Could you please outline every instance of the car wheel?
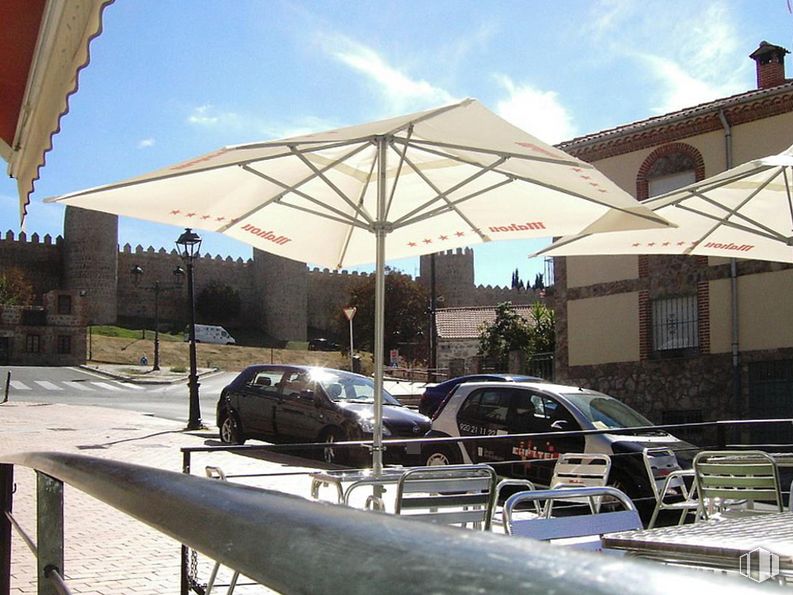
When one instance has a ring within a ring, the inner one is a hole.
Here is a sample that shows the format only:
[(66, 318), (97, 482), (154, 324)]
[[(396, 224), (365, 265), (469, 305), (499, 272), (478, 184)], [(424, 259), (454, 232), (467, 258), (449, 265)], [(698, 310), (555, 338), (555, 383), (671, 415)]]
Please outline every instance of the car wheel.
[(241, 430), (241, 426), (235, 413), (228, 413), (222, 420), (220, 428), (220, 439), (222, 443), (240, 445), (244, 444), (246, 439)]
[(446, 445), (428, 446), (423, 451), (423, 457), (425, 466), (451, 465), (460, 463), (460, 458), (453, 449), (454, 447)]

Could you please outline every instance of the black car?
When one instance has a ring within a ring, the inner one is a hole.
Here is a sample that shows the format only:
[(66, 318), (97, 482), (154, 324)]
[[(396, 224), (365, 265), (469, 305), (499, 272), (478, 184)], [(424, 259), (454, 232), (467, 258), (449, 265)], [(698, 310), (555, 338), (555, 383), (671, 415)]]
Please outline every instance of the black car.
[(419, 406), (419, 412), (429, 417), (433, 416), (447, 395), (460, 384), (467, 382), (500, 381), (509, 382), (542, 382), (541, 378), (531, 376), (510, 374), (494, 373), (489, 373), (485, 374), (475, 374), (459, 376), (431, 386), (427, 386), (420, 399)]
[(325, 338), (315, 338), (308, 341), (308, 350), (321, 351), (338, 351), (341, 349), (337, 343)]
[[(372, 439), (374, 426), (374, 384), (371, 378), (341, 370), (304, 366), (276, 365), (253, 365), (241, 372), (222, 392), (217, 405), (217, 422), (222, 443), (243, 444), (248, 437), (256, 437), (275, 442), (297, 443), (318, 442), (330, 443), (341, 441)], [(431, 427), (430, 419), (405, 407), (383, 390), (383, 438), (421, 438)], [(329, 446), (324, 449), (323, 458), (328, 463), (359, 464), (369, 460), (368, 449), (334, 449)], [(385, 456), (389, 461), (400, 462), (405, 449), (392, 447), (385, 450)]]

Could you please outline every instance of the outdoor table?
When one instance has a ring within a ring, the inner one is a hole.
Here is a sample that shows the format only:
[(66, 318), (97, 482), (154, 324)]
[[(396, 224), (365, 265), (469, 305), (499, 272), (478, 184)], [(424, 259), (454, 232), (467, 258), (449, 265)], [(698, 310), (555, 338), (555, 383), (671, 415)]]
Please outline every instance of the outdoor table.
[[(350, 495), (356, 489), (362, 486), (384, 486), (390, 484), (396, 484), (408, 468), (398, 467), (385, 467), (379, 476), (375, 476), (372, 469), (349, 470), (316, 472), (311, 474), (311, 497), (318, 500), (320, 487), (331, 485), (336, 488), (337, 498), (337, 503), (349, 504)], [(344, 484), (349, 484), (345, 489)]]
[[(772, 554), (778, 557), (778, 573), (773, 564), (765, 567), (774, 569), (769, 578), (776, 576), (787, 578), (793, 577), (793, 512), (783, 512), (747, 516), (739, 518), (702, 522), (692, 524), (614, 533), (603, 535), (603, 547), (627, 552), (626, 553), (667, 563), (709, 568), (718, 570), (748, 573), (750, 568), (757, 570), (757, 558), (765, 557), (768, 562)], [(764, 564), (760, 559), (761, 573)]]

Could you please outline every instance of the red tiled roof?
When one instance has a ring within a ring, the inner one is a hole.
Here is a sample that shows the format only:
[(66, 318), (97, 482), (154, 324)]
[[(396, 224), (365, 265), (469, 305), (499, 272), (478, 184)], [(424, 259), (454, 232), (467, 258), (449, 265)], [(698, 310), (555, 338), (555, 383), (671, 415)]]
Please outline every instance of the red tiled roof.
[[(491, 324), (495, 321), (496, 307), (456, 307), (454, 308), (443, 308), (436, 310), (436, 328), (438, 337), (448, 339), (461, 339), (478, 338), (483, 324)], [(514, 310), (527, 321), (531, 320), (529, 314), (531, 305), (513, 305)]]

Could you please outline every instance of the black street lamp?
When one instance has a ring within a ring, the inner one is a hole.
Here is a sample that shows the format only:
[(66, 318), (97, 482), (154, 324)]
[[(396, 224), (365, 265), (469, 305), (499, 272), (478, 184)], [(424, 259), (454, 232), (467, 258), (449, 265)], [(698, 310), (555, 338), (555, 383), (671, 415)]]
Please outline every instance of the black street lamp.
[(186, 228), (175, 243), (187, 270), (188, 294), (189, 336), (190, 373), (188, 378), (189, 396), (189, 416), (187, 430), (194, 430), (203, 428), (200, 411), (199, 392), (199, 386), (197, 374), (196, 342), (195, 337), (195, 312), (193, 266), (194, 260), (200, 255), (201, 239), (191, 228)]
[[(159, 296), (161, 289), (160, 281), (158, 279), (152, 287), (155, 297), (155, 321), (154, 352), (153, 371), (160, 371), (159, 348), (159, 328), (160, 324), (159, 315)], [(134, 265), (130, 272), (133, 278), (133, 283), (137, 288), (144, 273), (143, 268), (138, 265)], [(176, 281), (177, 286), (181, 286), (183, 278), (185, 274), (184, 270), (179, 266), (172, 272)]]

